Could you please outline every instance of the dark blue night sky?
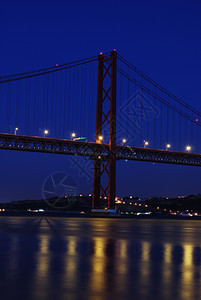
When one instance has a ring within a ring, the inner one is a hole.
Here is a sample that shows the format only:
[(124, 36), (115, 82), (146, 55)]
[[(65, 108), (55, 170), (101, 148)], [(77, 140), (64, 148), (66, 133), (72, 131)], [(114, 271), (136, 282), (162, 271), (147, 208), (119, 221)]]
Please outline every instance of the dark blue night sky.
[[(110, 51), (114, 49), (129, 61), (159, 83), (189, 104), (201, 111), (201, 4), (199, 0), (185, 1), (125, 1), (56, 1), (0, 1), (0, 16), (1, 38), (0, 58), (1, 62), (0, 76), (46, 67), (96, 55), (101, 51)], [(51, 174), (59, 172), (71, 174), (76, 180), (81, 194), (88, 194), (92, 192), (92, 182), (89, 176), (81, 174), (79, 168), (75, 166), (71, 157), (47, 154), (40, 154), (6, 151), (0, 150), (0, 202), (21, 199), (41, 198), (43, 182)], [(201, 193), (200, 185), (201, 181), (201, 168), (134, 162), (117, 162), (117, 195), (137, 195), (142, 197), (153, 196), (171, 196)]]

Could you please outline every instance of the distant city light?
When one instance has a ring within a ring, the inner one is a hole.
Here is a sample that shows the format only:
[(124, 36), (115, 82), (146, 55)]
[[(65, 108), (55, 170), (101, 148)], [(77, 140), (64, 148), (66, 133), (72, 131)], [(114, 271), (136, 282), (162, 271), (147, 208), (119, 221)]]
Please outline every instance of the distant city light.
[(191, 146), (186, 146), (186, 151), (190, 152), (191, 150)]

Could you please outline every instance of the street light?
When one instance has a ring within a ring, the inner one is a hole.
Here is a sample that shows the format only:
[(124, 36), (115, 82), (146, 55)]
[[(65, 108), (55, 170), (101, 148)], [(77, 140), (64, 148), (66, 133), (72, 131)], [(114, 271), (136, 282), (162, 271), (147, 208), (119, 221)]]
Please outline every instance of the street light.
[(46, 137), (49, 132), (48, 130), (44, 130), (44, 137)]
[(190, 152), (191, 150), (191, 146), (186, 146), (186, 151)]
[(76, 137), (76, 134), (73, 132), (71, 135), (72, 139)]
[(122, 139), (122, 145), (126, 143), (128, 141), (125, 139), (126, 138)]
[(144, 148), (147, 148), (145, 147), (149, 145), (149, 142), (144, 140)]
[(166, 144), (166, 150), (170, 149), (171, 145), (170, 144)]
[(103, 136), (101, 135), (99, 135), (96, 141), (97, 143), (101, 144), (102, 140), (103, 140)]
[(14, 134), (16, 135), (16, 134), (18, 130), (18, 128), (16, 126)]

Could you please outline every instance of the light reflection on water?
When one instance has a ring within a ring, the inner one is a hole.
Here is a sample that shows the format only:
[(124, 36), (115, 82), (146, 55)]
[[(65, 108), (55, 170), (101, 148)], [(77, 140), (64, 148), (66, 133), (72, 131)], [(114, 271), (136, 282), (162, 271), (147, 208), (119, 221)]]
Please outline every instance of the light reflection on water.
[(0, 225), (0, 299), (109, 299), (113, 297), (117, 299), (200, 299), (201, 273), (201, 245), (200, 241), (201, 227), (200, 221), (150, 220), (101, 219), (57, 218), (49, 218), (1, 217)]

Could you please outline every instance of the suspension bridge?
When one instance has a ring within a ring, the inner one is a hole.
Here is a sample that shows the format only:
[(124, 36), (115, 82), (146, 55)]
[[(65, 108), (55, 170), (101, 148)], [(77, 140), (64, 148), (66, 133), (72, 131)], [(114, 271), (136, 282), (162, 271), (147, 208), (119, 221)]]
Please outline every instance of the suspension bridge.
[[(51, 67), (27, 72), (0, 77), (0, 149), (49, 153), (84, 156), (94, 160), (93, 194), (92, 207), (99, 208), (101, 199), (105, 196), (108, 200), (108, 208), (115, 208), (116, 172), (116, 161), (121, 160), (131, 160), (195, 166), (201, 166), (201, 144), (199, 143), (201, 122), (201, 112), (179, 98), (157, 83), (113, 50), (107, 53), (101, 53), (97, 56)], [(108, 180), (103, 180), (104, 176)]]

